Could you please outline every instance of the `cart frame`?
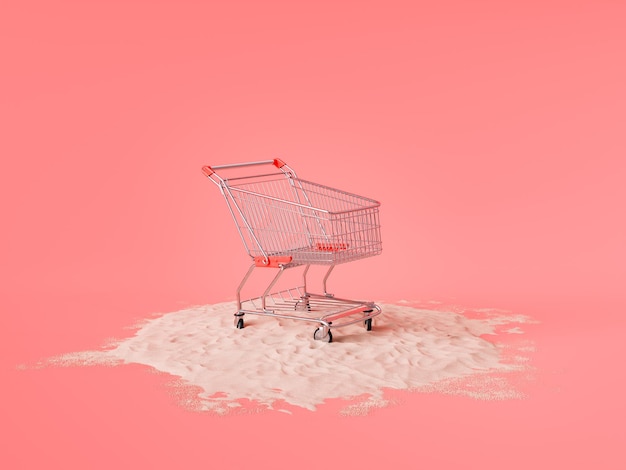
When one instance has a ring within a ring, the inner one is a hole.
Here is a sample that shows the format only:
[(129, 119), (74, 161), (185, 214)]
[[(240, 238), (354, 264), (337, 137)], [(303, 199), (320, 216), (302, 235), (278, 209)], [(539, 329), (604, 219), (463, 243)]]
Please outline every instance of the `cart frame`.
[[(337, 297), (327, 291), (327, 281), (336, 265), (380, 254), (382, 250), (378, 212), (380, 203), (374, 200), (298, 178), (294, 170), (280, 159), (202, 167), (203, 172), (220, 190), (252, 263), (236, 290), (237, 309), (234, 322), (237, 329), (244, 328), (244, 314), (267, 316), (310, 322), (318, 325), (313, 335), (314, 339), (331, 342), (333, 329), (361, 322), (368, 331), (372, 329), (372, 319), (383, 311), (375, 302), (348, 299)], [(242, 300), (241, 292), (256, 268), (275, 268), (277, 272), (261, 296)], [(303, 266), (302, 285), (272, 292), (285, 270)], [(311, 265), (329, 266), (322, 280), (323, 294), (316, 294), (308, 291), (307, 276)], [(272, 165), (274, 171), (224, 179), (217, 171)]]

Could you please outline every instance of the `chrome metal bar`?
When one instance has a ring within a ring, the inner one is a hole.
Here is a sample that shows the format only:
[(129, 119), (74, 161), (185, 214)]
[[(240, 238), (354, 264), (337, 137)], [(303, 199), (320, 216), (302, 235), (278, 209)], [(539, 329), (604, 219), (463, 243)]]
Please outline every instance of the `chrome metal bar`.
[[(232, 201), (236, 208), (241, 218), (249, 232), (250, 236), (253, 238), (262, 254), (267, 261), (268, 257), (263, 247), (256, 236), (256, 235), (253, 229), (250, 225), (247, 219), (244, 215), (241, 209), (233, 197), (229, 187), (225, 185), (225, 189), (230, 196)], [(234, 223), (237, 223), (236, 219)], [(249, 255), (250, 253), (249, 249), (248, 251)], [(243, 240), (246, 245), (245, 240)]]
[(266, 308), (266, 300), (268, 295), (271, 290), (283, 273), (285, 269), (282, 265), (278, 272), (269, 285), (265, 291), (262, 298), (262, 308), (265, 312)]
[(253, 195), (260, 198), (267, 199), (284, 203), (289, 205), (306, 208), (317, 212), (330, 213), (330, 211), (323, 209), (314, 207), (310, 207), (305, 205), (275, 197), (270, 196), (249, 191), (236, 186), (234, 186), (229, 188), (231, 189), (240, 192)]
[(327, 291), (327, 281), (329, 277), (335, 266), (333, 263), (329, 268), (326, 274), (323, 279), (323, 289), (324, 295), (328, 296), (332, 296), (332, 294), (329, 294)]
[[(379, 307), (377, 313), (373, 315), (365, 314), (364, 310), (369, 310), (369, 306), (361, 306), (361, 307), (349, 310), (339, 313), (325, 315), (320, 318), (323, 319), (331, 323), (339, 319), (347, 316), (351, 316), (357, 314), (364, 314), (358, 320), (363, 320), (378, 315), (381, 310)], [(371, 309), (375, 311), (377, 309)]]
[(242, 307), (241, 296), (241, 291), (251, 274), (255, 267), (255, 264), (252, 264), (249, 268), (246, 274), (240, 283), (237, 289), (236, 294), (237, 305), (238, 311), (241, 311)]
[[(249, 255), (250, 255), (250, 251), (245, 239), (244, 235), (238, 222), (238, 220), (232, 207), (232, 203), (236, 205), (232, 198), (229, 199), (224, 192), (222, 187), (220, 185), (220, 188), (225, 199), (230, 213), (235, 223), (236, 228), (240, 236)], [(238, 212), (241, 214), (241, 211)]]
[(273, 164), (275, 160), (266, 160), (250, 162), (228, 164), (212, 166), (210, 167), (214, 170), (243, 167), (261, 165), (269, 164)]
[(307, 264), (302, 274), (303, 280), (303, 285), (304, 293), (306, 296), (307, 292), (307, 282), (306, 278), (308, 271), (310, 267), (310, 264)]
[(268, 316), (273, 317), (285, 319), (297, 320), (304, 321), (321, 324), (325, 326), (330, 328), (331, 325), (327, 322), (321, 319), (315, 318), (292, 315), (277, 314), (272, 311), (246, 310), (242, 310), (242, 314), (243, 313), (254, 315)]
[(278, 177), (282, 178), (283, 174), (276, 172), (271, 173), (257, 174), (252, 175), (224, 178), (224, 181), (228, 182), (229, 184), (233, 182), (238, 182), (242, 180), (247, 180), (258, 179), (266, 177)]

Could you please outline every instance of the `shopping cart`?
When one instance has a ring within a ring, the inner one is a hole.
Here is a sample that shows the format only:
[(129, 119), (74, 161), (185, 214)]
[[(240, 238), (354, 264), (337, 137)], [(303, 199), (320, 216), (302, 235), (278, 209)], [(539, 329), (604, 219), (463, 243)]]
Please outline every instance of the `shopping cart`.
[[(202, 171), (221, 191), (245, 247), (253, 262), (236, 291), (237, 308), (234, 325), (240, 329), (244, 327), (244, 314), (252, 314), (317, 323), (313, 338), (331, 343), (333, 329), (361, 322), (368, 331), (372, 329), (372, 318), (381, 313), (381, 308), (373, 302), (344, 299), (327, 292), (327, 280), (336, 265), (380, 254), (382, 250), (379, 217), (379, 202), (298, 178), (293, 170), (280, 159), (203, 167)], [(277, 272), (261, 296), (241, 300), (242, 289), (256, 268), (275, 268)], [(272, 292), (284, 270), (295, 267), (304, 267), (301, 285)], [(311, 265), (329, 266), (322, 280), (323, 294), (310, 293), (307, 286), (307, 274)], [(257, 166), (273, 166), (269, 173), (256, 173), (225, 179), (215, 172)]]

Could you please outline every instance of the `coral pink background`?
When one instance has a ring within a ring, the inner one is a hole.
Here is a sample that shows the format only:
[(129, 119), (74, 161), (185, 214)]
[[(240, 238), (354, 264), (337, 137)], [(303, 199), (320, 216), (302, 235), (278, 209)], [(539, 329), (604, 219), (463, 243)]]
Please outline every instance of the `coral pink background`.
[[(0, 129), (2, 229), (2, 388), (3, 468), (248, 468), (379, 467), (416, 468), (548, 468), (624, 468), (623, 435), (624, 281), (626, 277), (625, 219), (626, 89), (624, 3), (615, 1), (477, 2), (363, 2), (24, 1), (3, 3), (0, 12)], [(541, 320), (526, 333), (538, 345), (533, 360), (538, 379), (522, 385), (529, 398), (520, 401), (486, 402), (437, 395), (399, 394), (402, 404), (362, 418), (340, 418), (335, 401), (318, 411), (286, 416), (273, 413), (222, 418), (182, 410), (166, 390), (167, 379), (138, 367), (17, 370), (15, 366), (60, 353), (97, 348), (108, 338), (129, 334), (123, 328), (146, 316), (194, 304), (230, 300), (247, 262), (219, 192), (199, 173), (202, 165), (281, 157), (303, 177), (381, 200), (384, 255), (338, 268), (333, 283), (345, 293), (385, 300), (430, 299), (470, 306), (506, 308)]]

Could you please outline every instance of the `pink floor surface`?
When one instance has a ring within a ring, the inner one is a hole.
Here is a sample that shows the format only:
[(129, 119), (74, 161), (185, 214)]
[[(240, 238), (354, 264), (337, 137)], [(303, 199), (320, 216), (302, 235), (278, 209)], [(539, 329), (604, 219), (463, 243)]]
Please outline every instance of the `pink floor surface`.
[[(346, 468), (626, 469), (624, 396), (626, 240), (626, 133), (625, 4), (617, 1), (543, 2), (429, 2), (133, 1), (4, 2), (0, 8), (0, 214), (1, 284), (0, 351), (0, 469), (220, 468)], [(356, 297), (389, 302), (406, 299), (512, 311), (538, 320), (523, 329), (536, 348), (530, 356), (534, 377), (516, 384), (526, 398), (490, 401), (432, 393), (392, 392), (395, 404), (361, 416), (341, 416), (345, 401), (331, 400), (314, 411), (295, 409), (292, 415), (270, 412), (222, 416), (190, 411), (179, 405), (181, 393), (194, 394), (142, 366), (21, 368), (59, 354), (95, 349), (110, 339), (133, 334), (127, 327), (150, 316), (196, 305), (230, 301), (248, 262), (219, 192), (200, 173), (201, 166), (281, 157), (304, 178), (380, 200), (383, 255), (337, 268), (331, 289)]]
[[(611, 306), (598, 303), (578, 305), (554, 302), (533, 308), (526, 304), (524, 308), (539, 317), (545, 310), (567, 309), (570, 321), (547, 321), (534, 325), (525, 325), (525, 335), (533, 341), (537, 350), (532, 354), (533, 378), (515, 383), (526, 398), (488, 402), (460, 396), (392, 391), (388, 392), (395, 405), (373, 410), (366, 416), (341, 416), (346, 401), (332, 400), (314, 411), (292, 409), (292, 416), (271, 411), (223, 416), (189, 411), (180, 406), (180, 388), (173, 388), (169, 377), (152, 373), (143, 366), (18, 369), (15, 364), (36, 360), (60, 351), (78, 350), (100, 342), (103, 337), (124, 334), (119, 323), (123, 314), (103, 318), (97, 328), (86, 328), (85, 305), (91, 300), (90, 316), (115, 309), (128, 315), (149, 307), (140, 299), (127, 298), (125, 305), (93, 296), (65, 298), (42, 298), (5, 305), (13, 313), (12, 332), (23, 339), (22, 346), (3, 352), (3, 387), (2, 412), (6, 446), (2, 457), (4, 468), (155, 468), (224, 466), (230, 468), (245, 468), (255, 464), (275, 468), (318, 468), (322, 461), (334, 469), (348, 466), (410, 468), (416, 465), (438, 468), (546, 468), (551, 467), (621, 469), (626, 461), (621, 449), (624, 387), (620, 367), (624, 355), (623, 322), (599, 322), (597, 318)], [(57, 308), (54, 320), (41, 315), (53, 302)], [(62, 332), (48, 326), (58, 321), (74, 326)], [(175, 308), (177, 301), (161, 298), (152, 302)]]

